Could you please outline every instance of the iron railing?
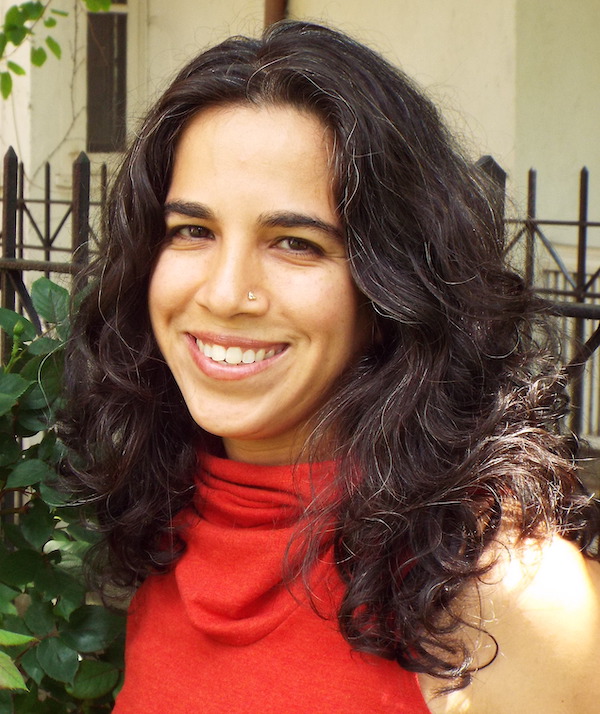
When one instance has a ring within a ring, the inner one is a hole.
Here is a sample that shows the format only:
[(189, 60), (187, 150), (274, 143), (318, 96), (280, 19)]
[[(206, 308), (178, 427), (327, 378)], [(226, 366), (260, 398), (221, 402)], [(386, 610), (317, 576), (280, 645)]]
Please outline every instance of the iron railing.
[[(585, 167), (580, 173), (578, 217), (572, 220), (543, 220), (536, 215), (537, 191), (537, 173), (531, 169), (528, 178), (527, 208), (525, 217), (505, 219), (513, 235), (508, 251), (521, 251), (525, 279), (547, 302), (549, 312), (561, 320), (567, 336), (565, 368), (569, 375), (572, 402), (571, 427), (575, 433), (600, 438), (600, 413), (598, 387), (600, 383), (600, 359), (591, 357), (600, 343), (600, 265), (589, 265), (589, 239), (591, 230), (600, 228), (600, 222), (589, 221), (589, 175)], [(91, 213), (101, 209), (106, 197), (106, 166), (101, 166), (97, 201), (91, 200), (91, 172), (89, 158), (83, 153), (73, 162), (71, 196), (65, 200), (53, 197), (50, 165), (45, 166), (42, 197), (26, 197), (24, 186), (24, 170), (13, 150), (9, 149), (4, 158), (0, 271), (1, 305), (24, 312), (40, 331), (41, 326), (29, 295), (25, 274), (32, 270), (48, 275), (74, 275), (86, 265), (97, 240), (90, 222)], [(576, 230), (576, 268), (570, 271), (549, 231), (558, 226)], [(485, 156), (478, 163), (494, 181), (503, 201), (507, 174), (491, 157)], [(541, 267), (543, 255), (552, 266)], [(590, 367), (584, 370), (587, 361)]]
[(24, 276), (27, 272), (34, 271), (49, 276), (77, 274), (88, 262), (90, 246), (98, 241), (90, 222), (90, 212), (96, 207), (100, 209), (106, 198), (107, 171), (105, 164), (100, 167), (99, 201), (90, 200), (91, 171), (89, 158), (82, 152), (73, 163), (70, 198), (58, 198), (52, 195), (51, 165), (45, 163), (42, 191), (39, 197), (26, 196), (24, 167), (11, 147), (4, 156), (3, 173), (2, 220), (0, 274), (1, 306), (24, 312), (40, 332), (42, 328), (31, 300)]

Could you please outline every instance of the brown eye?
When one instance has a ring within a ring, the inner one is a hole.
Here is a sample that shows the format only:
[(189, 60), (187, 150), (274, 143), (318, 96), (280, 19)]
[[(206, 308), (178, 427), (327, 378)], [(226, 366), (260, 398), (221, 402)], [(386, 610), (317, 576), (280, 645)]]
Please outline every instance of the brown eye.
[(195, 240), (208, 238), (212, 238), (212, 232), (204, 226), (192, 224), (193, 225), (181, 225), (175, 226), (168, 231), (168, 238), (172, 239)]
[(287, 237), (279, 240), (279, 245), (290, 252), (298, 254), (306, 254), (321, 255), (323, 252), (321, 248), (316, 244), (308, 240), (292, 237)]

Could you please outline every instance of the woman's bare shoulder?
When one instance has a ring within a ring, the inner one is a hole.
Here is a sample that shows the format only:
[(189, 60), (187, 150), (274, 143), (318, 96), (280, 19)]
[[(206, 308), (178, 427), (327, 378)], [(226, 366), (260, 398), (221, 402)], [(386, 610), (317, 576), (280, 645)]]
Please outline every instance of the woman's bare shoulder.
[[(474, 675), (472, 683), (466, 688), (447, 695), (435, 696), (441, 681), (422, 675), (421, 686), (433, 714), (461, 713), (492, 714), (593, 714), (600, 710), (600, 564), (585, 558), (574, 544), (556, 536), (543, 541), (530, 541), (517, 545), (508, 540), (495, 550), (495, 564), (483, 581), (472, 585), (461, 604), (465, 618), (476, 627), (480, 625), (488, 635), (466, 627), (464, 637), (476, 650), (476, 664), (481, 667)], [(497, 643), (498, 653), (494, 659)]]

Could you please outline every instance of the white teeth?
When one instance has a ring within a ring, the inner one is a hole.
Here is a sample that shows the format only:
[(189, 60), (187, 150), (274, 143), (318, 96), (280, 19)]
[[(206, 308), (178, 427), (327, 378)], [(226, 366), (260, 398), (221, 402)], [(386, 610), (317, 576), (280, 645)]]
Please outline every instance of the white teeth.
[(232, 364), (236, 365), (242, 362), (242, 357), (243, 353), (241, 348), (237, 347), (229, 347), (226, 352), (225, 360), (228, 364)]
[(199, 350), (207, 357), (217, 362), (224, 362), (231, 365), (246, 364), (250, 364), (263, 361), (272, 357), (276, 354), (276, 350), (272, 348), (268, 350), (261, 348), (256, 351), (235, 346), (227, 348), (221, 345), (205, 343), (201, 340), (197, 338), (196, 342)]
[(212, 345), (212, 351), (211, 358), (215, 361), (225, 361), (227, 352), (226, 348), (221, 345)]

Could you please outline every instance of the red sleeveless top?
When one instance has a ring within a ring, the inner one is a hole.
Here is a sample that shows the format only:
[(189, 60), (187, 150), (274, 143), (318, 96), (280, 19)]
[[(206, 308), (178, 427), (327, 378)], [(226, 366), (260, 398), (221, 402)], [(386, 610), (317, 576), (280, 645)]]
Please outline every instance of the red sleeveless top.
[(301, 582), (286, 587), (281, 578), (285, 551), (297, 524), (304, 499), (310, 497), (311, 484), (327, 478), (334, 465), (257, 466), (204, 456), (197, 483), (196, 507), (178, 515), (188, 549), (169, 574), (150, 576), (138, 591), (130, 607), (127, 634), (125, 684), (117, 699), (114, 714), (256, 714), (429, 714), (415, 674), (404, 671), (394, 662), (353, 651), (338, 630), (335, 612), (343, 587), (332, 563), (321, 561), (312, 574), (311, 588), (320, 616), (312, 608)]

